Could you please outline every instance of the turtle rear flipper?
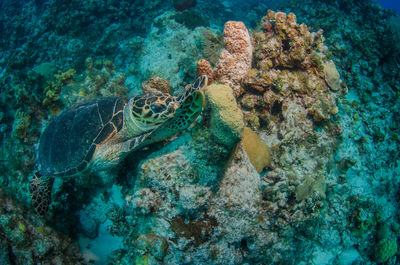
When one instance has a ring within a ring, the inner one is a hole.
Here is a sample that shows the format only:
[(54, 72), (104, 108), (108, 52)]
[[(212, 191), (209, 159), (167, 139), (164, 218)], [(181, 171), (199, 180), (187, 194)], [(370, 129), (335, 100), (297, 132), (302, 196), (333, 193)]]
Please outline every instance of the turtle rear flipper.
[(30, 183), (30, 192), (34, 207), (37, 213), (42, 216), (47, 212), (51, 199), (51, 194), (52, 186), (55, 178), (39, 176), (41, 175), (37, 172), (36, 172)]

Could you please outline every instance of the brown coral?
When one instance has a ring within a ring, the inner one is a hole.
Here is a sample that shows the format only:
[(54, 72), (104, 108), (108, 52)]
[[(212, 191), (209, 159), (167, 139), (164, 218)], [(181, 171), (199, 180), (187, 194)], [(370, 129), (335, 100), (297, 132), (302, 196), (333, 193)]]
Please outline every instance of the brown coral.
[(197, 72), (198, 76), (205, 75), (208, 77), (208, 83), (212, 83), (213, 81), (214, 75), (213, 70), (210, 63), (206, 60), (204, 59), (200, 59), (197, 63)]
[[(238, 100), (244, 108), (247, 126), (253, 126), (257, 116), (262, 120), (266, 120), (269, 112), (270, 120), (275, 120), (271, 117), (282, 113), (281, 108), (275, 108), (284, 102), (287, 106), (291, 101), (296, 100), (296, 104), (300, 103), (303, 109), (312, 117), (314, 122), (320, 122), (329, 120), (332, 113), (337, 113), (334, 99), (338, 95), (330, 92), (328, 84), (334, 92), (339, 90), (340, 78), (337, 71), (327, 71), (327, 69), (335, 69), (333, 62), (328, 62), (324, 53), (322, 30), (312, 34), (305, 24), (297, 24), (295, 14), (269, 11), (267, 16), (263, 18), (261, 24), (262, 32), (253, 33), (254, 52), (253, 67), (242, 82), (246, 91), (244, 96), (240, 96)], [(251, 94), (256, 96), (263, 95), (264, 105), (251, 106)]]
[(161, 93), (159, 92), (165, 93), (169, 93), (170, 87), (169, 81), (160, 77), (156, 76), (153, 76), (149, 78), (149, 80), (143, 82), (142, 85), (142, 89), (144, 93)]

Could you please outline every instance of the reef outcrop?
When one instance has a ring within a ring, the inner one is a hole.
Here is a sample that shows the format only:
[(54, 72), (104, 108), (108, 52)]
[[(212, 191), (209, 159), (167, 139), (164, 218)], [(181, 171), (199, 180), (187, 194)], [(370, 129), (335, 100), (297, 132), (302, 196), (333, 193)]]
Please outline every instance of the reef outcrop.
[[(140, 164), (135, 188), (129, 192), (127, 214), (136, 223), (134, 237), (124, 238), (130, 252), (135, 250), (135, 246), (149, 244), (148, 234), (157, 239), (150, 246), (136, 255), (139, 259), (171, 264), (192, 263), (241, 264), (247, 261), (273, 264), (283, 260), (285, 256), (295, 255), (300, 259), (307, 260), (312, 253), (300, 253), (290, 248), (297, 233), (297, 228), (306, 229), (318, 221), (326, 200), (329, 180), (332, 176), (327, 171), (327, 166), (334, 152), (341, 129), (333, 120), (338, 111), (335, 101), (344, 91), (337, 72), (328, 58), (321, 31), (312, 34), (304, 23), (298, 26), (295, 15), (269, 11), (267, 16), (263, 18), (258, 29), (250, 34), (242, 22), (226, 22), (224, 30), (224, 47), (214, 69), (204, 58), (197, 63), (198, 74), (206, 74), (213, 83), (205, 89), (207, 104), (201, 120), (191, 130), (154, 153)], [(168, 246), (159, 251), (149, 250), (159, 248), (161, 243)]]

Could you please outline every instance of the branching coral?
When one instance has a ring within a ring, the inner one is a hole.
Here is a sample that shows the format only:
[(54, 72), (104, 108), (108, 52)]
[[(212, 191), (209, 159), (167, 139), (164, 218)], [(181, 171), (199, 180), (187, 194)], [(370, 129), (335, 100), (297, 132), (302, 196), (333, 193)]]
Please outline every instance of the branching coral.
[(73, 77), (75, 73), (75, 69), (69, 69), (69, 70), (63, 73), (64, 72), (59, 71), (57, 75), (55, 75), (55, 81), (53, 82), (49, 82), (48, 85), (45, 90), (46, 96), (44, 100), (43, 99), (43, 104), (48, 106), (51, 114), (55, 115), (56, 114), (61, 110), (61, 105), (59, 101), (59, 96), (63, 87), (64, 87), (68, 84), (73, 81)]
[(21, 109), (18, 109), (15, 115), (14, 120), (13, 128), (12, 132), (13, 136), (18, 138), (21, 139), (25, 138), (30, 127), (31, 123), (31, 118), (29, 114), (25, 112), (20, 108)]

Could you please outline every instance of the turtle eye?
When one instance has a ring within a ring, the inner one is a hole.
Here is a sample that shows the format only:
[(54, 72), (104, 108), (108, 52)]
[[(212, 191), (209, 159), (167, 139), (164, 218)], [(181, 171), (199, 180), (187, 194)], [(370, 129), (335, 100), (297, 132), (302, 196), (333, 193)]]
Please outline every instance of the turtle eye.
[(166, 110), (166, 106), (162, 104), (156, 103), (151, 105), (151, 109), (153, 113), (160, 113)]

